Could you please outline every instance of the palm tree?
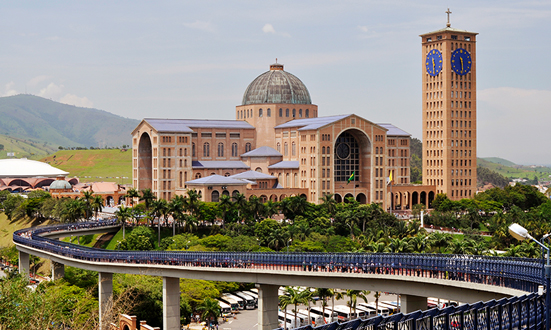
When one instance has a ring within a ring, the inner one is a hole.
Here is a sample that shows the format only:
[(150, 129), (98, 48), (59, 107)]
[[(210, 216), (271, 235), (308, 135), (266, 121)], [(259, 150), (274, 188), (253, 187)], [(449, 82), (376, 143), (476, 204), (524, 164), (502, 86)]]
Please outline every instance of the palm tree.
[(307, 303), (307, 296), (310, 292), (309, 290), (305, 290), (301, 292), (301, 291), (294, 287), (286, 286), (283, 291), (284, 291), (284, 295), (280, 297), (280, 302), (284, 301), (286, 305), (294, 305), (295, 307), (293, 311), (295, 320), (295, 325), (298, 325), (297, 320), (298, 305)]
[(218, 207), (222, 215), (224, 225), (227, 221), (226, 217), (227, 213), (232, 209), (233, 204), (229, 195), (225, 195), (223, 194), (220, 198), (218, 203)]
[(325, 288), (318, 288), (315, 293), (319, 298), (321, 300), (324, 322), (325, 324), (325, 308), (327, 305), (327, 300), (328, 298), (332, 298), (335, 294), (334, 290), (333, 289)]
[(322, 205), (325, 209), (330, 217), (334, 217), (336, 211), (336, 207), (337, 203), (334, 198), (333, 199), (334, 194), (327, 193), (323, 195), (320, 199), (322, 201)]
[(312, 301), (315, 306), (316, 302), (314, 299), (315, 295), (316, 292), (311, 290), (310, 286), (309, 288), (308, 286), (304, 291), (305, 298), (307, 302), (308, 306), (308, 321), (311, 326), (311, 311), (310, 304)]
[(273, 215), (279, 212), (279, 207), (278, 203), (271, 200), (268, 200), (264, 205), (262, 209), (262, 217), (265, 218), (272, 218)]
[(268, 238), (268, 246), (272, 248), (277, 251), (278, 251), (283, 247), (284, 247), (286, 243), (288, 238), (288, 234), (284, 228), (277, 228), (271, 232)]
[(152, 201), (156, 199), (156, 197), (150, 188), (148, 188), (141, 191), (141, 193), (142, 194), (139, 198), (140, 201), (143, 200), (145, 204), (145, 208), (148, 212), (152, 202)]
[(220, 307), (218, 301), (214, 299), (207, 297), (202, 301), (200, 305), (198, 305), (197, 310), (201, 312), (201, 319), (205, 321), (209, 324), (209, 329), (210, 327), (210, 322), (208, 321), (212, 321), (220, 316)]
[[(335, 299), (339, 300), (344, 298), (344, 293), (336, 290), (337, 289), (333, 289), (333, 293), (334, 293), (331, 298), (332, 298), (332, 306), (335, 306), (335, 302), (334, 304)], [(331, 322), (333, 322), (334, 315), (333, 313), (335, 312), (331, 311)]]
[(136, 198), (140, 198), (140, 194), (139, 191), (133, 188), (132, 188), (128, 190), (126, 195), (125, 196), (125, 197), (130, 198), (130, 202), (132, 207), (134, 206), (134, 199)]
[(185, 199), (184, 209), (188, 212), (195, 218), (199, 218), (199, 212), (201, 207), (201, 203), (202, 203), (200, 199), (201, 197), (197, 192), (197, 191), (193, 189), (187, 191), (187, 195), (188, 195)]
[(256, 196), (253, 195), (249, 197), (248, 208), (251, 215), (252, 215), (255, 222), (259, 220), (259, 216), (263, 211), (263, 205), (260, 201), (260, 199)]
[(356, 313), (356, 309), (357, 299), (360, 298), (365, 302), (367, 303), (368, 302), (367, 297), (368, 294), (369, 296), (370, 291), (362, 290), (347, 290), (344, 294), (350, 298), (350, 299), (348, 304), (350, 308), (350, 313), (352, 313), (352, 309), (355, 315)]
[(378, 291), (376, 291), (374, 295), (375, 299), (376, 311), (377, 315), (379, 315), (379, 308), (378, 310), (379, 304), (379, 299), (381, 295), (382, 294)]
[(98, 219), (98, 213), (102, 211), (103, 209), (104, 202), (103, 198), (99, 195), (95, 195), (93, 199), (92, 198), (91, 206), (95, 214), (95, 218), (97, 222)]
[(117, 222), (122, 223), (123, 231), (123, 239), (125, 239), (125, 228), (126, 220), (132, 217), (132, 208), (127, 208), (123, 206), (122, 206), (114, 213), (117, 217)]
[(168, 207), (169, 211), (172, 216), (173, 220), (173, 236), (175, 236), (176, 235), (175, 230), (175, 226), (177, 221), (181, 221), (183, 220), (185, 199), (183, 196), (179, 195), (175, 195), (172, 199), (168, 205)]
[(91, 190), (89, 191), (85, 191), (84, 190), (82, 199), (84, 203), (84, 208), (85, 214), (86, 219), (89, 219), (91, 215), (92, 211), (91, 202), (92, 204), (93, 196), (93, 191)]
[(278, 296), (280, 309), (281, 308), (284, 309), (284, 330), (287, 330), (287, 321), (286, 323), (287, 317), (287, 307), (290, 303), (290, 301), (286, 295), (280, 295), (282, 296)]
[(151, 205), (152, 209), (151, 208), (152, 225), (153, 227), (153, 220), (158, 217), (158, 222), (157, 226), (158, 230), (158, 244), (160, 247), (160, 238), (161, 234), (160, 231), (161, 225), (161, 221), (165, 219), (165, 217), (169, 211), (168, 207), (168, 203), (165, 199), (162, 199), (158, 200), (154, 200)]
[(241, 213), (245, 208), (247, 204), (247, 200), (244, 194), (238, 193), (232, 196), (232, 198), (234, 203), (237, 207), (238, 213), (238, 221), (241, 221)]
[(69, 221), (70, 222), (75, 222), (79, 220), (84, 216), (85, 216), (85, 207), (83, 201), (80, 199), (76, 199), (68, 202), (66, 206), (66, 217)]

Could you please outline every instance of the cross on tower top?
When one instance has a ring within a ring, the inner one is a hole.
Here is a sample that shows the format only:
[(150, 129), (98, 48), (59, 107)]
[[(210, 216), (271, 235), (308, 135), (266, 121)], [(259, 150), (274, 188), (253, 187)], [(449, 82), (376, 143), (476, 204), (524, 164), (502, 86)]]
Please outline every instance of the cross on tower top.
[(447, 27), (450, 27), (451, 26), (450, 19), (450, 14), (452, 13), (449, 8), (448, 8), (446, 12), (445, 12), (447, 15)]

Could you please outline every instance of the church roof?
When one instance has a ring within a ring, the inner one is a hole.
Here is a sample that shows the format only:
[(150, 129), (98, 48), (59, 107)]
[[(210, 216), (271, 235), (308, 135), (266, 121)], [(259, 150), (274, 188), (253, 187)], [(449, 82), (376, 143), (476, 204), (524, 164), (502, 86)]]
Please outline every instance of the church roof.
[(65, 176), (69, 174), (69, 173), (56, 168), (46, 163), (38, 161), (25, 159), (4, 159), (0, 160), (0, 177), (16, 178), (27, 177), (50, 177)]
[(299, 119), (292, 120), (286, 123), (277, 126), (274, 128), (281, 128), (302, 127), (298, 130), (310, 130), (317, 129), (330, 124), (339, 121), (351, 115), (347, 114), (345, 115), (341, 115), (322, 117), (311, 118)]
[(225, 168), (230, 169), (247, 169), (251, 168), (244, 163), (240, 161), (192, 161), (192, 168), (195, 169), (206, 169), (204, 168), (211, 169)]
[(387, 136), (410, 136), (412, 135), (395, 126), (389, 123), (378, 123), (377, 125), (381, 126), (387, 129)]
[(220, 175), (212, 175), (205, 177), (185, 182), (187, 184), (210, 185), (245, 185), (248, 183), (246, 182), (241, 180), (235, 179), (229, 177), (225, 177)]
[(189, 133), (194, 132), (193, 128), (209, 128), (232, 129), (254, 129), (254, 127), (245, 121), (239, 120), (213, 120), (191, 119), (166, 119), (146, 118), (145, 121), (150, 124), (153, 128), (159, 132), (170, 132)]
[(263, 157), (278, 156), (282, 156), (282, 154), (276, 150), (270, 147), (264, 146), (263, 146), (250, 151), (245, 153), (240, 156), (245, 157)]
[(282, 161), (269, 166), (267, 167), (270, 169), (299, 169), (299, 161)]
[(258, 180), (275, 179), (276, 177), (270, 175), (255, 171), (249, 170), (251, 171), (248, 171), (229, 176), (231, 178), (238, 179), (253, 180)]
[(283, 65), (278, 63), (270, 65), (270, 70), (258, 76), (247, 88), (243, 96), (242, 105), (257, 104), (271, 104), (275, 103), (294, 104), (312, 104), (308, 90), (301, 80), (292, 74), (283, 70)]
[(450, 27), (446, 27), (432, 32), (421, 34), (420, 37), (421, 37), (434, 34), (437, 33), (449, 32), (466, 33), (470, 34), (477, 35), (478, 33), (465, 30), (458, 29)]

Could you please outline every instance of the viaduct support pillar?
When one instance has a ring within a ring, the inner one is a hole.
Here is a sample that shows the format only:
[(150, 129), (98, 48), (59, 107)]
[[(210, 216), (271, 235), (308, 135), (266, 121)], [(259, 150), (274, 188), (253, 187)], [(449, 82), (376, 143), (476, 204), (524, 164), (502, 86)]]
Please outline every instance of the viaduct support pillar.
[(279, 328), (278, 315), (278, 293), (279, 285), (256, 284), (258, 291), (258, 330), (270, 330)]
[(419, 310), (427, 310), (427, 297), (408, 295), (401, 294), (401, 306), (400, 311), (404, 314), (410, 313)]
[(64, 271), (64, 264), (56, 262), (52, 260), (50, 261), (51, 265), (52, 280), (56, 280), (64, 277), (65, 272)]
[(107, 330), (109, 327), (109, 317), (112, 312), (113, 296), (113, 274), (111, 273), (100, 272), (98, 281), (99, 301), (99, 316), (100, 330)]
[(181, 330), (180, 319), (180, 295), (179, 278), (167, 277), (163, 277), (163, 330)]
[(29, 254), (21, 251), (19, 251), (19, 273), (24, 275), (28, 277), (29, 276), (30, 262), (30, 258)]

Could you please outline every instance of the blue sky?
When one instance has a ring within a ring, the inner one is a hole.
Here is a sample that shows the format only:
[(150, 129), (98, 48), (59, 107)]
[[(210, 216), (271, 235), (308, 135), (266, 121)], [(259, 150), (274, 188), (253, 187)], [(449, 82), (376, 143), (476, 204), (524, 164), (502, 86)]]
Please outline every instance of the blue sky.
[(156, 1), (128, 1), (21, 1), (0, 3), (0, 34), (2, 42), (0, 53), (0, 97), (26, 92), (65, 103), (101, 109), (126, 117), (141, 119), (145, 117), (172, 118), (207, 118), (234, 119), (234, 109), (240, 102), (247, 85), (257, 76), (266, 71), (276, 59), (306, 84), (321, 116), (354, 113), (374, 122), (390, 122), (421, 139), (421, 74), (423, 67), (419, 34), (446, 27), (446, 8), (450, 6), (452, 27), (477, 32), (478, 128), (478, 157), (504, 157), (519, 164), (551, 164), (551, 149), (545, 146), (551, 139), (551, 60), (551, 1), (464, 1), (449, 4), (441, 1)]

